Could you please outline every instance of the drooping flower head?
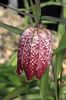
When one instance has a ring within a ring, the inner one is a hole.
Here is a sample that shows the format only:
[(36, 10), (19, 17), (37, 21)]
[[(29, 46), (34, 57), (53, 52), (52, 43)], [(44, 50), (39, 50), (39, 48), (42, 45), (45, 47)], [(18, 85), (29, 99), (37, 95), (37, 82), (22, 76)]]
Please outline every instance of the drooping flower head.
[(34, 27), (30, 27), (25, 30), (20, 38), (18, 47), (18, 51), (17, 64), (17, 73), (20, 75), (24, 69), (24, 71), (28, 80), (31, 80), (34, 76), (39, 79), (41, 79), (41, 78), (46, 70), (46, 69), (50, 63), (52, 55), (52, 36), (51, 32), (47, 29), (42, 26), (44, 25), (39, 24), (39, 25)]

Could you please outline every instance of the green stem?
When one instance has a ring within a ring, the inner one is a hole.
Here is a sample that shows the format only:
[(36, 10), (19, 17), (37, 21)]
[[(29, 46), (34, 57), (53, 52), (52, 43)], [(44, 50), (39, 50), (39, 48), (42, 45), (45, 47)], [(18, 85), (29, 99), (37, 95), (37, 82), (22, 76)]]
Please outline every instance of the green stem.
[(62, 72), (63, 68), (62, 67), (60, 78), (60, 88), (59, 99), (60, 100), (62, 99)]
[(55, 88), (56, 100), (59, 100), (58, 91), (58, 84), (57, 77), (55, 77)]
[(36, 11), (37, 21), (37, 25), (39, 23), (41, 15), (41, 9), (40, 4), (40, 0), (35, 0), (36, 7)]
[[(28, 26), (29, 23), (31, 23), (32, 25), (33, 21), (32, 23), (32, 18), (26, 15), (24, 19), (25, 19), (25, 23), (24, 21), (26, 27), (27, 26)], [(23, 0), (26, 11), (24, 12), (29, 13), (30, 12), (28, 0)]]
[(52, 66), (52, 70), (54, 78), (55, 84), (55, 92), (56, 100), (60, 100), (58, 98), (58, 92), (57, 88), (58, 86), (57, 82), (57, 78), (54, 68), (55, 67), (53, 61), (51, 62)]
[(48, 68), (45, 73), (41, 80), (41, 87), (40, 92), (41, 100), (46, 100), (47, 98), (48, 87), (49, 79), (49, 68)]
[(58, 92), (57, 88), (58, 90), (57, 78), (55, 76), (55, 90), (56, 100), (60, 100), (58, 98)]

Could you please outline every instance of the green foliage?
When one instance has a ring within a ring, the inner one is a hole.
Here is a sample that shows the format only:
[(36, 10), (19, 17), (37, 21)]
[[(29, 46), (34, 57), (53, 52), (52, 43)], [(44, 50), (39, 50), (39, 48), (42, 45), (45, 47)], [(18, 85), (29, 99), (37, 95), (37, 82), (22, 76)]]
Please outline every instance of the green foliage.
[[(41, 93), (40, 91), (41, 98), (42, 100), (46, 100), (47, 98), (48, 89), (49, 77), (49, 68), (48, 68), (45, 73), (41, 80)], [(44, 84), (43, 85), (43, 83), (44, 83)]]
[(6, 29), (11, 32), (18, 34), (22, 33), (23, 31), (23, 30), (13, 26), (2, 23), (0, 23), (0, 26)]
[[(62, 63), (65, 58), (64, 58), (66, 47), (66, 32), (65, 28), (66, 24), (66, 4), (66, 0), (50, 0), (47, 2), (40, 3), (41, 0), (35, 0), (35, 4), (34, 5), (33, 0), (29, 0), (30, 4), (29, 6), (28, 0), (23, 0), (25, 8), (23, 9), (13, 9), (15, 8), (11, 9), (21, 13), (25, 15), (24, 20), (25, 25), (22, 27), (26, 28), (30, 24), (34, 25), (38, 23), (39, 23), (40, 20), (43, 24), (47, 24), (46, 25), (51, 23), (52, 25), (53, 23), (56, 24), (58, 22), (60, 22), (58, 26), (58, 31), (56, 32), (58, 35), (60, 39), (60, 42), (58, 48), (53, 51), (53, 58), (51, 71), (50, 69), (47, 69), (44, 75), (40, 81), (34, 79), (29, 82), (26, 79), (26, 77), (24, 73), (22, 73), (22, 76), (18, 76), (16, 72), (17, 62), (17, 52), (15, 51), (13, 51), (13, 53), (9, 59), (8, 61), (3, 64), (0, 65), (0, 100), (16, 100), (14, 99), (18, 97), (18, 100), (66, 100), (66, 75), (62, 75), (63, 68), (62, 67)], [(62, 13), (61, 11), (62, 18), (58, 18), (49, 16), (41, 16), (41, 8), (43, 7), (50, 6), (48, 5), (53, 5), (62, 6)], [(24, 31), (23, 30), (13, 26), (5, 24), (0, 22), (0, 27), (2, 27), (8, 30), (9, 32), (16, 33), (15, 35), (20, 34)], [(31, 12), (32, 14), (29, 13)], [(50, 75), (48, 74), (51, 73)], [(6, 7), (8, 7), (7, 5)], [(11, 8), (10, 6), (9, 8)], [(34, 21), (33, 19), (34, 17)], [(63, 2), (60, 2), (61, 1)]]

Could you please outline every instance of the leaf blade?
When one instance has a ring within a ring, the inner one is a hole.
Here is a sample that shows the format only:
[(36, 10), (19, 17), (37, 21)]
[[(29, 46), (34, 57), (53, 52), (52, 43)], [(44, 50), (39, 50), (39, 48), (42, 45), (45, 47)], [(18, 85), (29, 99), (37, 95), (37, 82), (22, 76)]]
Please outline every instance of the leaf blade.
[(6, 29), (11, 32), (19, 34), (23, 32), (23, 30), (18, 28), (4, 23), (0, 23), (0, 26)]
[(41, 80), (41, 88), (40, 92), (41, 100), (46, 100), (47, 98), (48, 86), (49, 80), (48, 82), (49, 78), (49, 68), (48, 68), (45, 73)]
[(15, 97), (16, 97), (22, 93), (26, 92), (27, 88), (28, 90), (28, 85), (24, 84), (26, 85), (20, 86), (16, 88), (7, 95), (3, 100), (9, 100)]

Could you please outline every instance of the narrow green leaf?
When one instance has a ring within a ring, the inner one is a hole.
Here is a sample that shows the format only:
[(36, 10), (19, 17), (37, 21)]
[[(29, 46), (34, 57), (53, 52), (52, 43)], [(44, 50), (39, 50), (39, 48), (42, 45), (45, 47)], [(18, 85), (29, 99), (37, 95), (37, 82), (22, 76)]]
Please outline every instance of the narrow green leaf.
[(19, 96), (21, 93), (25, 93), (28, 89), (28, 85), (26, 84), (24, 84), (24, 85), (16, 88), (7, 95), (3, 100), (10, 100), (15, 97)]
[(45, 20), (41, 20), (42, 23), (47, 24), (56, 24), (56, 22), (54, 21)]
[(65, 27), (63, 23), (60, 23), (58, 26), (58, 34), (60, 38), (62, 37), (65, 32)]
[(55, 54), (65, 49), (66, 49), (66, 33), (64, 33), (60, 41), (59, 47), (54, 51), (54, 55)]
[(47, 100), (47, 95), (48, 89), (49, 77), (49, 68), (48, 68), (45, 73), (41, 80), (41, 87), (40, 92), (41, 100)]
[[(64, 52), (64, 50), (66, 47), (66, 37), (65, 30), (65, 26), (61, 26), (63, 25), (61, 24), (59, 28), (58, 26), (58, 33), (60, 33), (61, 41), (60, 39), (59, 47), (53, 52), (56, 53), (55, 64), (55, 69), (56, 77), (59, 78), (60, 78), (62, 69), (62, 62), (65, 50)], [(62, 27), (62, 30), (61, 28)], [(61, 32), (62, 32), (62, 33), (61, 34)]]
[(64, 42), (64, 44), (60, 46), (55, 50), (54, 49), (54, 53), (52, 54), (56, 54), (64, 50), (65, 48), (66, 50), (66, 44)]
[(41, 3), (41, 8), (44, 7), (53, 5), (60, 6), (66, 6), (66, 4), (64, 4), (64, 5), (59, 2), (48, 1), (48, 2)]
[(41, 19), (42, 21), (42, 19), (46, 20), (44, 19), (53, 21), (57, 22), (66, 23), (66, 18), (61, 18), (49, 16), (42, 16)]
[(5, 24), (0, 22), (0, 26), (6, 29), (11, 32), (19, 34), (23, 32), (23, 30), (13, 26)]
[(62, 52), (57, 53), (55, 60), (55, 71), (57, 79), (59, 79), (61, 74), (62, 66), (63, 55), (64, 57), (63, 53), (64, 55), (64, 51)]

